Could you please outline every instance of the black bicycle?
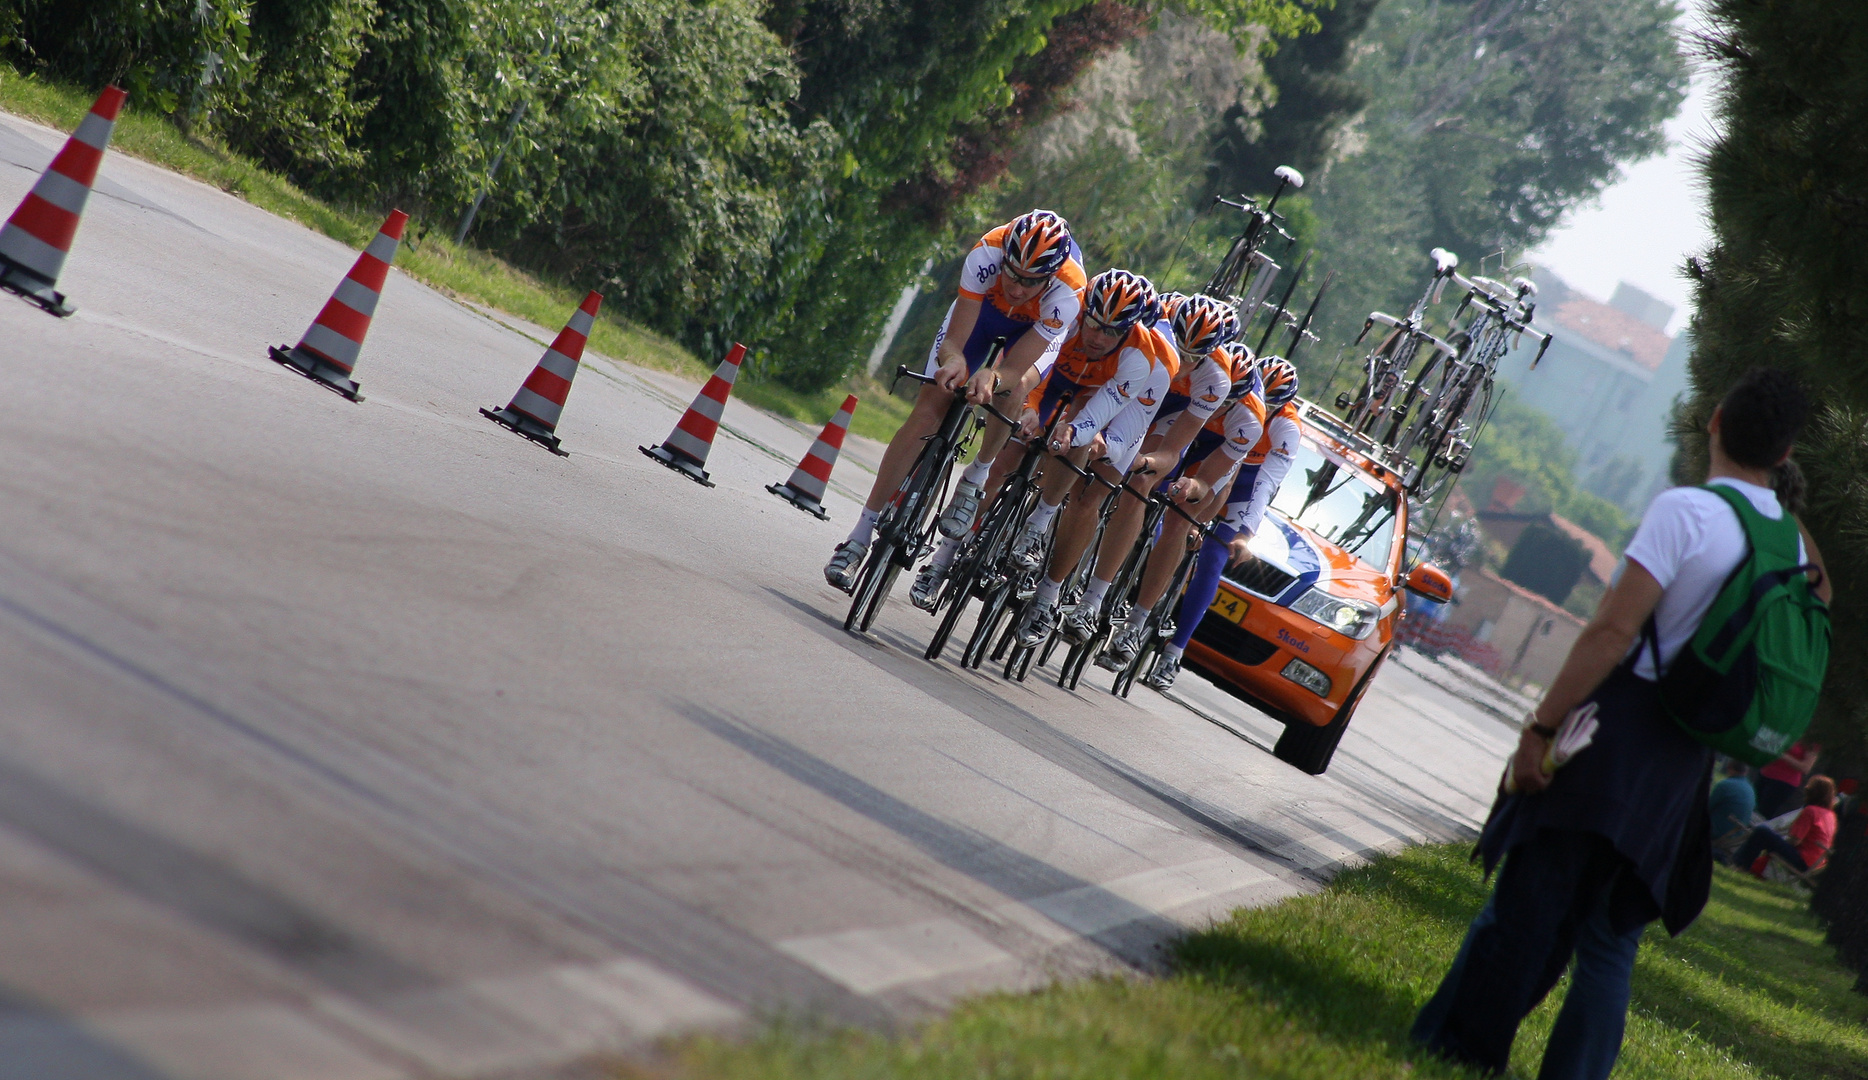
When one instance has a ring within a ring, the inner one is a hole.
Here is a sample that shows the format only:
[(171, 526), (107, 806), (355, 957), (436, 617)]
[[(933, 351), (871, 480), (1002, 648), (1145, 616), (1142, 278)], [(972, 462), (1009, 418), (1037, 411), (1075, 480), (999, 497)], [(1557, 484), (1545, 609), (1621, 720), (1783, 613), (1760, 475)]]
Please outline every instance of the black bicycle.
[(1255, 264), (1270, 262), (1259, 253), (1274, 233), (1294, 243), (1294, 238), (1280, 227), (1283, 217), (1275, 213), (1275, 207), (1287, 188), (1301, 188), (1305, 181), (1298, 171), (1288, 166), (1281, 166), (1274, 171), (1278, 186), (1262, 208), (1249, 196), (1241, 195), (1238, 201), (1217, 197), (1214, 202), (1245, 212), (1247, 219), (1244, 227), (1203, 289), (1204, 294), (1233, 303), (1236, 292), (1249, 273), (1255, 275), (1251, 295), (1239, 298), (1235, 305), (1239, 308), (1242, 322), (1249, 322), (1270, 285), (1271, 275), (1255, 273)]
[[(970, 425), (975, 409), (958, 393), (936, 432), (928, 437), (908, 476), (878, 517), (874, 539), (853, 590), (853, 601), (844, 625), (845, 631), (867, 632), (902, 570), (909, 569), (932, 549), (937, 510), (954, 466), (975, 428)], [(983, 363), (994, 368), (1007, 343), (1005, 338), (995, 338)], [(904, 377), (930, 384), (934, 378), (910, 371), (904, 366), (897, 369), (897, 379)]]
[[(1043, 431), (1024, 442), (1029, 451), (1002, 484), (982, 522), (957, 554), (934, 610), (947, 609), (924, 656), (929, 662), (938, 660), (970, 601), (977, 596), (991, 606), (996, 600), (1002, 607), (1005, 588), (1015, 575), (1007, 564), (1017, 533), (1016, 526), (1023, 521), (1037, 492), (1036, 472), (1046, 444), (1069, 406), (1068, 398), (1057, 405), (1050, 424)], [(963, 652), (961, 664), (977, 667), (980, 646), (977, 631)], [(1018, 423), (988, 403), (979, 408), (1016, 432)]]

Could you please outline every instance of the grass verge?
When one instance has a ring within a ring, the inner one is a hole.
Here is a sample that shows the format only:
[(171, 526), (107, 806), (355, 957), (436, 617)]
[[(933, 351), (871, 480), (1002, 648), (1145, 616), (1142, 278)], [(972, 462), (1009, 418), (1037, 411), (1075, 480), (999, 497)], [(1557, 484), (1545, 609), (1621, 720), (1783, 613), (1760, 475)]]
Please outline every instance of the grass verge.
[[(1417, 1053), (1405, 1038), (1414, 1013), (1434, 989), (1487, 889), (1459, 846), (1419, 848), (1342, 875), (1322, 894), (1245, 912), (1180, 943), (1174, 975), (1154, 980), (1111, 978), (1057, 985), (1038, 992), (977, 997), (906, 1037), (777, 1025), (748, 1040), (697, 1039), (673, 1045), (663, 1064), (623, 1075), (796, 1080), (1079, 1077), (1088, 1078), (1225, 1078), (1462, 1077), (1474, 1075)], [(1652, 930), (1637, 962), (1632, 1015), (1617, 1078), (1859, 1077), (1868, 1074), (1868, 998), (1849, 992), (1854, 977), (1834, 963), (1802, 896), (1721, 868), (1707, 912), (1680, 940)], [(1561, 986), (1523, 1025), (1513, 1058), (1513, 1075), (1533, 1077), (1565, 986)]]
[[(184, 134), (163, 116), (132, 107), (124, 110), (113, 131), (111, 148), (216, 187), (269, 212), (294, 221), (348, 245), (361, 248), (380, 226), (381, 212), (369, 208), (339, 206), (313, 196), (213, 140)], [(527, 273), (480, 249), (451, 243), (452, 224), (415, 220), (395, 263), (403, 272), (447, 294), (507, 312), (550, 329), (559, 326), (583, 298), (584, 290)], [(736, 395), (756, 406), (807, 422), (823, 423), (840, 407), (847, 391), (863, 398), (851, 427), (859, 434), (886, 440), (907, 414), (907, 404), (874, 381), (858, 376), (844, 386), (804, 395), (773, 383), (747, 379), (736, 385)], [(590, 346), (607, 356), (704, 381), (714, 367), (669, 339), (623, 319), (604, 316), (594, 326)], [(20, 73), (0, 63), (0, 109), (66, 131), (73, 130), (92, 105), (94, 94)]]

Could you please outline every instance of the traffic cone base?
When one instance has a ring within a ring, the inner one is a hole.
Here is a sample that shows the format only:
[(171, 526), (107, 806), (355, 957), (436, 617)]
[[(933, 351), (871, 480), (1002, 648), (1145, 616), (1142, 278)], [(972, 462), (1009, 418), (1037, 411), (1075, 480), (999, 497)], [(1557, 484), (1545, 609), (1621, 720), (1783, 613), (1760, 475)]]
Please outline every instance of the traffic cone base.
[(296, 372), (354, 402), (363, 401), (359, 385), (344, 371), (324, 359), (296, 346), (289, 349), (281, 346), (268, 347), (272, 359), (288, 369)]
[(715, 486), (700, 462), (680, 450), (665, 445), (652, 448), (638, 445), (639, 450), (646, 456), (704, 486), (711, 487)]
[(52, 283), (24, 266), (0, 254), (0, 287), (40, 307), (49, 313), (59, 317), (70, 317), (76, 309), (63, 294), (55, 290)]
[(498, 410), (480, 409), (480, 414), (521, 436), (542, 446), (558, 456), (569, 456), (568, 452), (560, 449), (560, 441), (553, 432), (533, 418), (517, 411), (508, 406)]
[(807, 493), (797, 491), (785, 483), (768, 484), (766, 490), (786, 500), (799, 509), (812, 514), (822, 520), (828, 520), (828, 515), (818, 500)]

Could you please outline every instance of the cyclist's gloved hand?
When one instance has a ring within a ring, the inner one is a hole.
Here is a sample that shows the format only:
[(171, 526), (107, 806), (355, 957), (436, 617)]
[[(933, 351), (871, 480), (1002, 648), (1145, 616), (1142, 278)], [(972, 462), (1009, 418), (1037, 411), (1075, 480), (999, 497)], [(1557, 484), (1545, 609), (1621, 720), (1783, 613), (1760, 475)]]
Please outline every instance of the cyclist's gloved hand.
[(1038, 412), (1027, 407), (1021, 414), (1019, 420), (1019, 433), (1022, 438), (1027, 439), (1035, 437), (1041, 429)]
[(1103, 435), (1099, 433), (1092, 440), (1090, 446), (1089, 460), (1094, 461), (1101, 460), (1107, 456), (1107, 445)]
[(1054, 431), (1048, 445), (1049, 450), (1056, 454), (1062, 454), (1070, 450), (1073, 445), (1074, 429), (1069, 425), (1059, 425)]
[(1170, 494), (1184, 503), (1190, 505), (1197, 503), (1205, 499), (1209, 490), (1206, 484), (1196, 478), (1184, 477), (1174, 482), (1170, 489)]

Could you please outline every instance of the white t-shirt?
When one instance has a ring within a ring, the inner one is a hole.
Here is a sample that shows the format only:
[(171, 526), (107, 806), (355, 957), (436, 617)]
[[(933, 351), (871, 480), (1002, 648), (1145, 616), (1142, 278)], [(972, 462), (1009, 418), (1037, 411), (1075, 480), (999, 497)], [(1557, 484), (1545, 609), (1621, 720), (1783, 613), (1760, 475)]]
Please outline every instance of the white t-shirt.
[[(1735, 512), (1720, 496), (1697, 487), (1678, 487), (1663, 492), (1652, 501), (1625, 553), (1625, 559), (1635, 561), (1650, 573), (1664, 590), (1654, 613), (1663, 666), (1668, 666), (1693, 635), (1730, 574), (1748, 554), (1745, 532)], [(1731, 487), (1746, 497), (1760, 514), (1775, 521), (1784, 513), (1772, 489), (1721, 476), (1708, 482)], [(1657, 678), (1644, 636), (1633, 648), (1640, 652), (1633, 672), (1649, 681)], [(1799, 540), (1799, 562), (1808, 560)]]

